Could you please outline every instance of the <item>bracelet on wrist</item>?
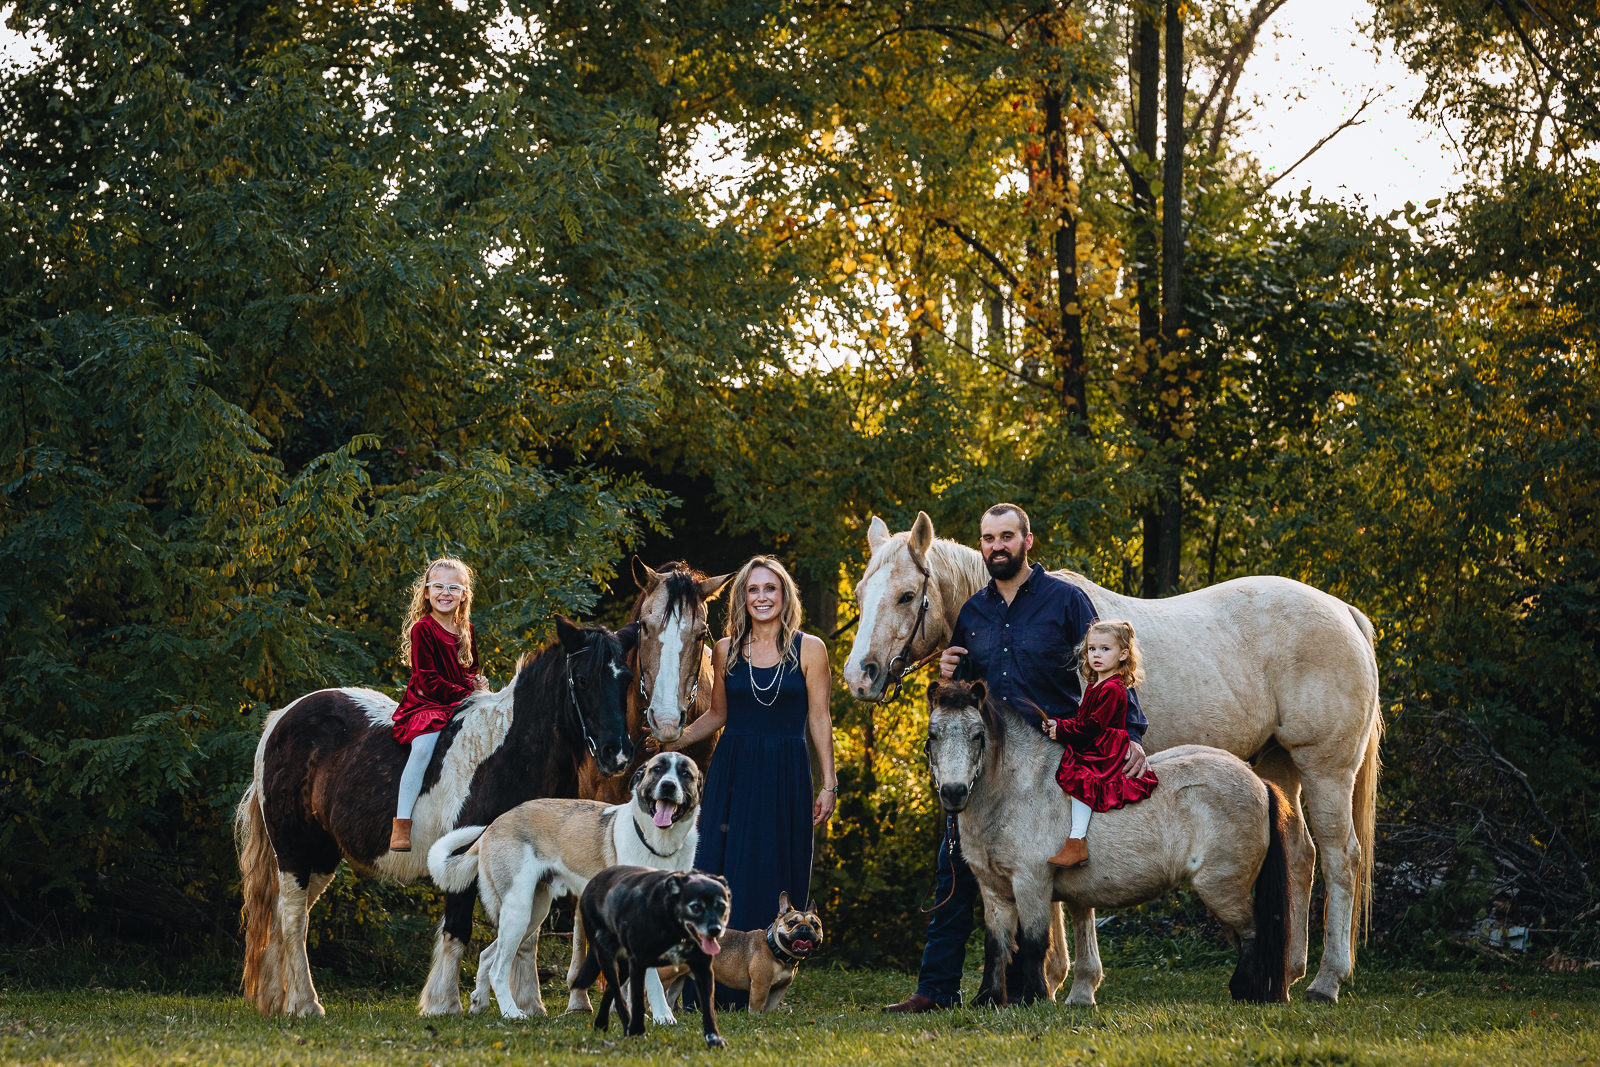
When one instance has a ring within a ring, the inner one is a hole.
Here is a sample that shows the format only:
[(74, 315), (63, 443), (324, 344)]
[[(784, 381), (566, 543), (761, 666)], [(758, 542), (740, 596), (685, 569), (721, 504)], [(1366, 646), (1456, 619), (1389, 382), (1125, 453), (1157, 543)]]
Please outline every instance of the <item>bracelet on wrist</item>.
[(821, 790), (833, 793), (837, 795), (838, 791), (837, 786), (830, 787), (828, 786), (822, 786)]

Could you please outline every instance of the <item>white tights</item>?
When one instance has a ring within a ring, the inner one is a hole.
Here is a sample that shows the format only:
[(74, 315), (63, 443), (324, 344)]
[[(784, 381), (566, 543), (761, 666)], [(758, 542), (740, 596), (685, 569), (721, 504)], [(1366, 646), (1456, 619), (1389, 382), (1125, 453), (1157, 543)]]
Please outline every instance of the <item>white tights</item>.
[(421, 791), (425, 774), (440, 733), (436, 732), (420, 735), (411, 742), (409, 756), (399, 783), (399, 797), (396, 818), (410, 820)]
[(1092, 810), (1087, 804), (1075, 797), (1069, 797), (1072, 816), (1071, 828), (1069, 838), (1082, 839), (1086, 836)]

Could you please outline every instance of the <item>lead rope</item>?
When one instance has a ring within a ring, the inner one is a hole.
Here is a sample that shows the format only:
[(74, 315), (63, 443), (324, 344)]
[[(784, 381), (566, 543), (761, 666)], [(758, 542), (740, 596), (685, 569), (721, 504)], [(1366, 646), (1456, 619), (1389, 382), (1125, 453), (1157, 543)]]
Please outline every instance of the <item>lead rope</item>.
[(960, 846), (958, 815), (947, 814), (944, 842), (946, 850), (950, 857), (951, 869), (951, 885), (950, 890), (943, 900), (937, 902), (930, 908), (925, 905), (928, 897), (936, 894), (937, 888), (936, 880), (932, 892), (925, 893), (919, 906), (920, 911), (925, 914), (936, 911), (952, 899), (956, 890), (956, 873), (954, 869), (956, 853)]

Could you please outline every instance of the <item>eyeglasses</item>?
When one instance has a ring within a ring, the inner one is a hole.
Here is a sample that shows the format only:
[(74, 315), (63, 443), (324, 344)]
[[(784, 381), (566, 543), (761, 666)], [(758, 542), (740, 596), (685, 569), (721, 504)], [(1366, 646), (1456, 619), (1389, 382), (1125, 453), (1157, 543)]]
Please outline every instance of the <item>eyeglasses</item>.
[(447, 584), (440, 582), (426, 583), (424, 588), (430, 593), (437, 596), (447, 594), (460, 597), (467, 588), (460, 584)]

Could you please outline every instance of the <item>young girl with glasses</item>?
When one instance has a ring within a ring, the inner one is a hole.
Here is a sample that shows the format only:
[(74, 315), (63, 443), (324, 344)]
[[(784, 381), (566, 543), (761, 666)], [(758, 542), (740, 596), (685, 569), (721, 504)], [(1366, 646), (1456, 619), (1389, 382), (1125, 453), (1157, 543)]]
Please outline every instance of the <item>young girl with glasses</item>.
[(1077, 652), (1081, 672), (1090, 683), (1084, 690), (1077, 714), (1071, 719), (1047, 719), (1043, 728), (1048, 737), (1066, 742), (1056, 780), (1069, 799), (1073, 819), (1067, 842), (1048, 862), (1059, 867), (1073, 867), (1088, 860), (1086, 836), (1091, 813), (1108, 811), (1144, 799), (1158, 786), (1158, 778), (1148, 767), (1137, 777), (1129, 777), (1123, 770), (1130, 739), (1125, 727), (1129, 689), (1137, 686), (1142, 678), (1139, 646), (1132, 624), (1121, 620), (1097, 620), (1090, 625)]
[(390, 851), (410, 852), (412, 816), (440, 732), (447, 725), (456, 707), (473, 692), (489, 690), (489, 684), (481, 673), (475, 635), (470, 620), (473, 572), (464, 562), (451, 558), (439, 558), (430, 563), (413, 584), (411, 602), (401, 634), (399, 654), (413, 666), (409, 683), (393, 718), (395, 740), (411, 748), (399, 785), (399, 800), (391, 834)]

